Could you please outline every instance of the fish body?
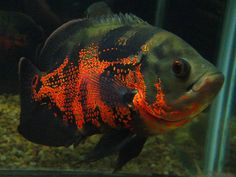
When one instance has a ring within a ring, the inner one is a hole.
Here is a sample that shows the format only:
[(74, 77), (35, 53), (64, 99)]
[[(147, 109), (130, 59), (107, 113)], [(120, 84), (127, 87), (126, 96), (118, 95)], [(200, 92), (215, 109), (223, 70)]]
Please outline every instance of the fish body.
[(116, 169), (120, 169), (127, 162), (139, 154), (148, 136), (165, 132), (178, 127), (190, 121), (208, 106), (219, 90), (223, 82), (223, 76), (214, 66), (202, 58), (191, 46), (175, 35), (162, 29), (153, 26), (133, 15), (127, 15), (120, 14), (96, 18), (81, 19), (68, 22), (59, 28), (48, 38), (36, 60), (37, 66), (33, 65), (28, 59), (22, 58), (19, 65), (21, 89), (21, 115), (19, 131), (25, 138), (36, 143), (52, 146), (68, 146), (72, 144), (77, 145), (80, 141), (93, 134), (98, 133), (104, 134), (92, 152), (86, 157), (84, 161), (94, 161), (118, 151), (119, 153)]

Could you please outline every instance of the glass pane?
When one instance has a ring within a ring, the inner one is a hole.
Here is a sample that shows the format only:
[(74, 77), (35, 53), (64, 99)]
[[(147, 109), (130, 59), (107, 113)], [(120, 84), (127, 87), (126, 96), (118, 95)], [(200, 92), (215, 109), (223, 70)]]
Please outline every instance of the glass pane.
[[(232, 118), (232, 122), (230, 124), (230, 132), (228, 144), (226, 156), (225, 168), (224, 169), (225, 173), (227, 173), (236, 174), (235, 166), (236, 160), (236, 129), (236, 113), (235, 110)], [(235, 101), (234, 102), (233, 106), (234, 104), (235, 106)]]

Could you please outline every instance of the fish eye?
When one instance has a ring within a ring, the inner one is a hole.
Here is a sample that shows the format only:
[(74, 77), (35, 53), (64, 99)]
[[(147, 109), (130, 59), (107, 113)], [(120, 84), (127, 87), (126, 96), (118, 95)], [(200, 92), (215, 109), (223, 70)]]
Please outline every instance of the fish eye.
[(185, 59), (178, 58), (174, 60), (172, 64), (172, 70), (174, 73), (176, 77), (182, 78), (186, 77), (189, 73), (190, 71), (190, 67), (189, 63), (184, 60)]

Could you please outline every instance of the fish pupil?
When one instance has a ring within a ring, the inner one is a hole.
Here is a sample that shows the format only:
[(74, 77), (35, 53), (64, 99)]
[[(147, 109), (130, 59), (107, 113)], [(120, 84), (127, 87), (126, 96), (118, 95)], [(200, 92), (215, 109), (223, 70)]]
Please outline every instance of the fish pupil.
[(175, 76), (181, 78), (186, 77), (189, 73), (190, 69), (190, 65), (183, 59), (179, 58), (177, 60), (176, 58), (173, 62), (172, 67), (172, 71), (174, 72)]

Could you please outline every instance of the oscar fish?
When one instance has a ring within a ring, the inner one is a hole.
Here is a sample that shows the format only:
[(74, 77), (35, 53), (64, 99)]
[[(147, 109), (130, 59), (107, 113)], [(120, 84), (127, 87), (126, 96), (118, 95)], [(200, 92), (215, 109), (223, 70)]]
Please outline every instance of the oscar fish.
[(118, 153), (118, 159), (115, 167), (115, 171), (120, 169), (130, 160), (139, 155), (148, 137), (175, 129), (189, 122), (207, 107), (219, 91), (223, 83), (224, 78), (221, 72), (204, 58), (188, 44), (180, 38), (165, 30), (151, 25), (132, 14), (116, 14), (94, 18), (73, 20), (63, 25), (50, 35), (36, 58), (36, 64), (32, 64), (28, 58), (21, 58), (19, 65), (19, 71), (21, 106), (20, 123), (18, 129), (21, 135), (32, 142), (49, 146), (76, 146), (82, 141), (94, 134), (102, 134), (101, 139), (91, 152), (84, 158), (83, 162), (89, 162), (101, 159), (114, 153)]

